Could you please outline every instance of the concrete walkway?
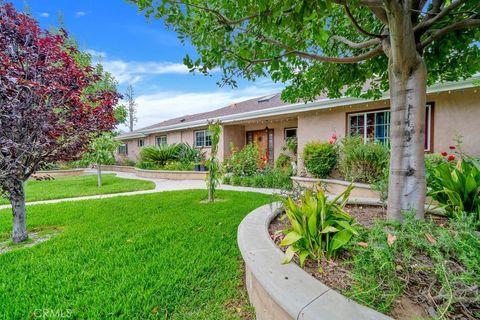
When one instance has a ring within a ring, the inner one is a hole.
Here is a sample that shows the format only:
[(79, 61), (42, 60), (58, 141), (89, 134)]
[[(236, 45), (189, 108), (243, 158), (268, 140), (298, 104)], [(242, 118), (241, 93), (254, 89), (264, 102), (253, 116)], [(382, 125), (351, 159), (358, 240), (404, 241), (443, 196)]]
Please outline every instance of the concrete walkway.
[[(206, 192), (206, 185), (204, 180), (178, 180), (156, 179), (139, 177), (132, 173), (105, 171), (102, 173), (115, 173), (119, 178), (145, 180), (155, 182), (155, 188), (150, 190), (146, 190), (120, 193), (84, 196), (69, 198), (48, 200), (27, 202), (26, 205), (48, 204), (66, 202), (109, 198), (121, 196), (125, 196), (147, 194), (156, 193), (166, 191), (188, 190), (195, 189), (204, 189)], [(254, 192), (266, 194), (277, 194), (282, 191), (275, 189), (254, 188), (225, 185), (221, 185), (218, 189), (245, 192)], [(0, 205), (0, 209), (12, 208), (10, 204), (5, 205)], [(96, 170), (87, 170), (85, 174), (96, 174)]]

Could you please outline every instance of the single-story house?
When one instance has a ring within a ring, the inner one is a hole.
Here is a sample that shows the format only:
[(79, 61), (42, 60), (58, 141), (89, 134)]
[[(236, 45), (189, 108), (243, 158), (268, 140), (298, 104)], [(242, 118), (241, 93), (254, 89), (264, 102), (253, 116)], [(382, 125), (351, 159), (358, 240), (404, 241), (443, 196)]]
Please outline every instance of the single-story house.
[[(287, 103), (282, 101), (279, 93), (232, 104), (213, 111), (179, 117), (126, 133), (117, 137), (125, 143), (117, 150), (117, 159), (120, 163), (126, 158), (136, 161), (141, 147), (146, 146), (184, 142), (209, 153), (211, 141), (207, 128), (209, 120), (220, 120), (223, 126), (218, 155), (221, 161), (230, 155), (231, 145), (241, 148), (247, 143), (256, 142), (271, 162), (275, 161), (281, 153), (286, 139), (290, 137), (296, 137), (298, 142), (298, 155), (300, 156), (306, 143), (313, 141), (328, 141), (334, 132), (340, 138), (355, 132), (363, 135), (365, 140), (372, 138), (379, 140), (388, 139), (390, 122), (389, 101), (387, 94), (375, 101), (348, 97), (333, 99), (322, 97), (313, 102), (305, 103)], [(426, 111), (427, 110), (425, 152), (440, 152), (448, 149), (456, 136), (463, 136), (463, 151), (480, 158), (480, 88), (474, 84), (480, 77), (458, 82), (437, 84), (428, 88)]]

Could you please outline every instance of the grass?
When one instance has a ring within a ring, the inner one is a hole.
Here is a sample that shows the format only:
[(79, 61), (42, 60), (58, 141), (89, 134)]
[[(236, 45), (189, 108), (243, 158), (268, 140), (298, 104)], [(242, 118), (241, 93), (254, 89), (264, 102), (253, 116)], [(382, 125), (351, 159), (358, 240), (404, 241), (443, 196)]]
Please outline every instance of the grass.
[[(62, 312), (76, 319), (240, 319), (240, 314), (236, 307), (245, 292), (238, 289), (242, 282), (242, 267), (241, 258), (236, 242), (237, 227), (243, 217), (255, 208), (272, 201), (271, 196), (252, 193), (218, 191), (218, 196), (225, 201), (203, 204), (199, 202), (206, 197), (206, 191), (191, 190), (32, 206), (27, 208), (28, 230), (56, 227), (63, 231), (48, 241), (26, 249), (21, 249), (0, 255), (0, 311), (6, 319), (24, 319), (34, 317), (38, 309), (45, 309), (51, 312)], [(0, 240), (9, 236), (11, 225), (11, 212), (3, 209), (0, 213)]]
[[(26, 201), (34, 201), (58, 199), (85, 196), (126, 192), (133, 191), (155, 189), (155, 184), (150, 181), (134, 179), (127, 179), (118, 177), (114, 174), (102, 174), (103, 182), (102, 188), (97, 186), (97, 175), (94, 174), (90, 175), (69, 177), (62, 177), (51, 180), (45, 180), (41, 181), (35, 180), (28, 180), (26, 186)], [(8, 200), (4, 199), (0, 199), (0, 204), (9, 204)]]

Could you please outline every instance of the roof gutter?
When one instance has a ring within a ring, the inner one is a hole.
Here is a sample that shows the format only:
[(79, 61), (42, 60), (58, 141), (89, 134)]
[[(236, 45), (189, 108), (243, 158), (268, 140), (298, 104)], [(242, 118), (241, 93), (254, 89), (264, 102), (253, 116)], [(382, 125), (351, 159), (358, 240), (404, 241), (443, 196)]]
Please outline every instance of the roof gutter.
[[(133, 134), (127, 134), (117, 137), (118, 140), (124, 140), (136, 138), (141, 138), (153, 133), (159, 133), (207, 126), (209, 121), (214, 120), (218, 120), (223, 123), (227, 123), (252, 119), (269, 116), (285, 115), (294, 113), (320, 110), (349, 105), (359, 104), (373, 101), (368, 99), (345, 97), (335, 99), (325, 99), (307, 103), (298, 103), (241, 113), (207, 119), (198, 120), (194, 121), (156, 128), (149, 129)], [(427, 89), (427, 94), (445, 91), (466, 89), (474, 87), (473, 80), (480, 80), (480, 74), (470, 79), (459, 82), (451, 82), (433, 85)], [(389, 99), (390, 96), (388, 92), (383, 94), (379, 100)]]

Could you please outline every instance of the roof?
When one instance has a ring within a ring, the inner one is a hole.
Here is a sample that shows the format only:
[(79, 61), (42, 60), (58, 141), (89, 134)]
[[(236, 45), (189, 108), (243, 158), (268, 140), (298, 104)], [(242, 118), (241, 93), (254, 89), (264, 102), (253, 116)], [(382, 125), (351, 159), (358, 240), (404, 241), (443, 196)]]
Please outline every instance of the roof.
[[(329, 99), (324, 95), (318, 97), (315, 101), (307, 103), (303, 102), (295, 103), (294, 104), (282, 101), (280, 92), (272, 95), (263, 96), (232, 104), (228, 106), (218, 109), (212, 111), (183, 116), (171, 119), (126, 133), (119, 135), (116, 139), (123, 140), (144, 137), (149, 134), (206, 126), (209, 120), (213, 120), (217, 119), (223, 122), (228, 122), (252, 119), (261, 117), (283, 115), (294, 113), (330, 108), (367, 102), (368, 100), (359, 98), (343, 97), (335, 99)], [(450, 90), (464, 89), (474, 87), (473, 79), (469, 79), (464, 81), (443, 83), (434, 85), (428, 88), (428, 93)], [(384, 98), (390, 98), (387, 92), (381, 97)], [(480, 74), (473, 78), (479, 80)]]

